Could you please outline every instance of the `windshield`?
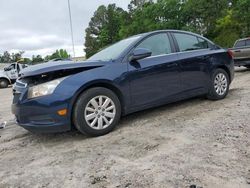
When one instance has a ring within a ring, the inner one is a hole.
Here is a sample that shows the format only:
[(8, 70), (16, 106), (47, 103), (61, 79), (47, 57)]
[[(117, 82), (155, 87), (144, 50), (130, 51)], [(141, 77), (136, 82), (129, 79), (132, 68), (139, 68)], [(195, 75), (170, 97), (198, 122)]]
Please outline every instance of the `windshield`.
[(100, 61), (113, 60), (117, 58), (121, 55), (123, 51), (142, 36), (134, 36), (120, 41), (112, 45), (97, 53), (88, 59), (89, 60)]

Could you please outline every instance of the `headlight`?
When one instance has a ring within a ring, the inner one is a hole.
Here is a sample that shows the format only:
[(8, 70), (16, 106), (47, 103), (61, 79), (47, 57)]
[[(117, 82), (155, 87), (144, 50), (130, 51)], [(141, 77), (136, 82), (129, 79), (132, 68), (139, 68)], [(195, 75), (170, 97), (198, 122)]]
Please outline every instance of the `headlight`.
[(54, 80), (41, 84), (34, 86), (29, 88), (28, 93), (28, 97), (29, 99), (32, 98), (48, 95), (52, 94), (56, 88), (66, 77), (65, 77), (58, 79)]

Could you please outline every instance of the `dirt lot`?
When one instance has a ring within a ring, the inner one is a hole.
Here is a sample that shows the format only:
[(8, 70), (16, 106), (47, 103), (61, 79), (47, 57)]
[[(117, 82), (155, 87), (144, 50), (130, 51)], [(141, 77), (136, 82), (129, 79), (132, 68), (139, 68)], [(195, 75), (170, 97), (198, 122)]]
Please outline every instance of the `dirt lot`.
[[(230, 94), (224, 101), (211, 101), (201, 98), (193, 99), (130, 115), (122, 119), (119, 127), (112, 133), (102, 137), (94, 138), (86, 137), (76, 132), (48, 135), (35, 135), (30, 133), (10, 122), (8, 126), (0, 131), (0, 187), (119, 187), (190, 187), (190, 185), (196, 185), (200, 187), (227, 187), (238, 188), (250, 187), (250, 72), (245, 69), (237, 69), (236, 77), (231, 87)], [(13, 119), (10, 113), (11, 88), (0, 91), (0, 122)]]

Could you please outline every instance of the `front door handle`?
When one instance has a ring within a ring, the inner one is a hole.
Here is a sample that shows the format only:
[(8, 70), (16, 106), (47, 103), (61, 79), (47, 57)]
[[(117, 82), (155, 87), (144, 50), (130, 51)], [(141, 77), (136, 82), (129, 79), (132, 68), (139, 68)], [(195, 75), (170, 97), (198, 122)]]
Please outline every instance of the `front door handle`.
[(241, 50), (237, 50), (234, 52), (241, 52)]

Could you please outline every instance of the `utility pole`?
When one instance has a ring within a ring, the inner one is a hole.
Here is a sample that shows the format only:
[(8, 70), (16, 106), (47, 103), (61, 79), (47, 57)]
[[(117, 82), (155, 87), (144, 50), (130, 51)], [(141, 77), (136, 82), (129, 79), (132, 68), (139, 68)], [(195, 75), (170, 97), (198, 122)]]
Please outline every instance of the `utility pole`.
[(71, 33), (72, 46), (73, 52), (73, 57), (75, 57), (75, 51), (74, 40), (73, 29), (72, 22), (71, 9), (70, 4), (70, 0), (68, 0), (68, 4), (69, 14), (70, 25)]

